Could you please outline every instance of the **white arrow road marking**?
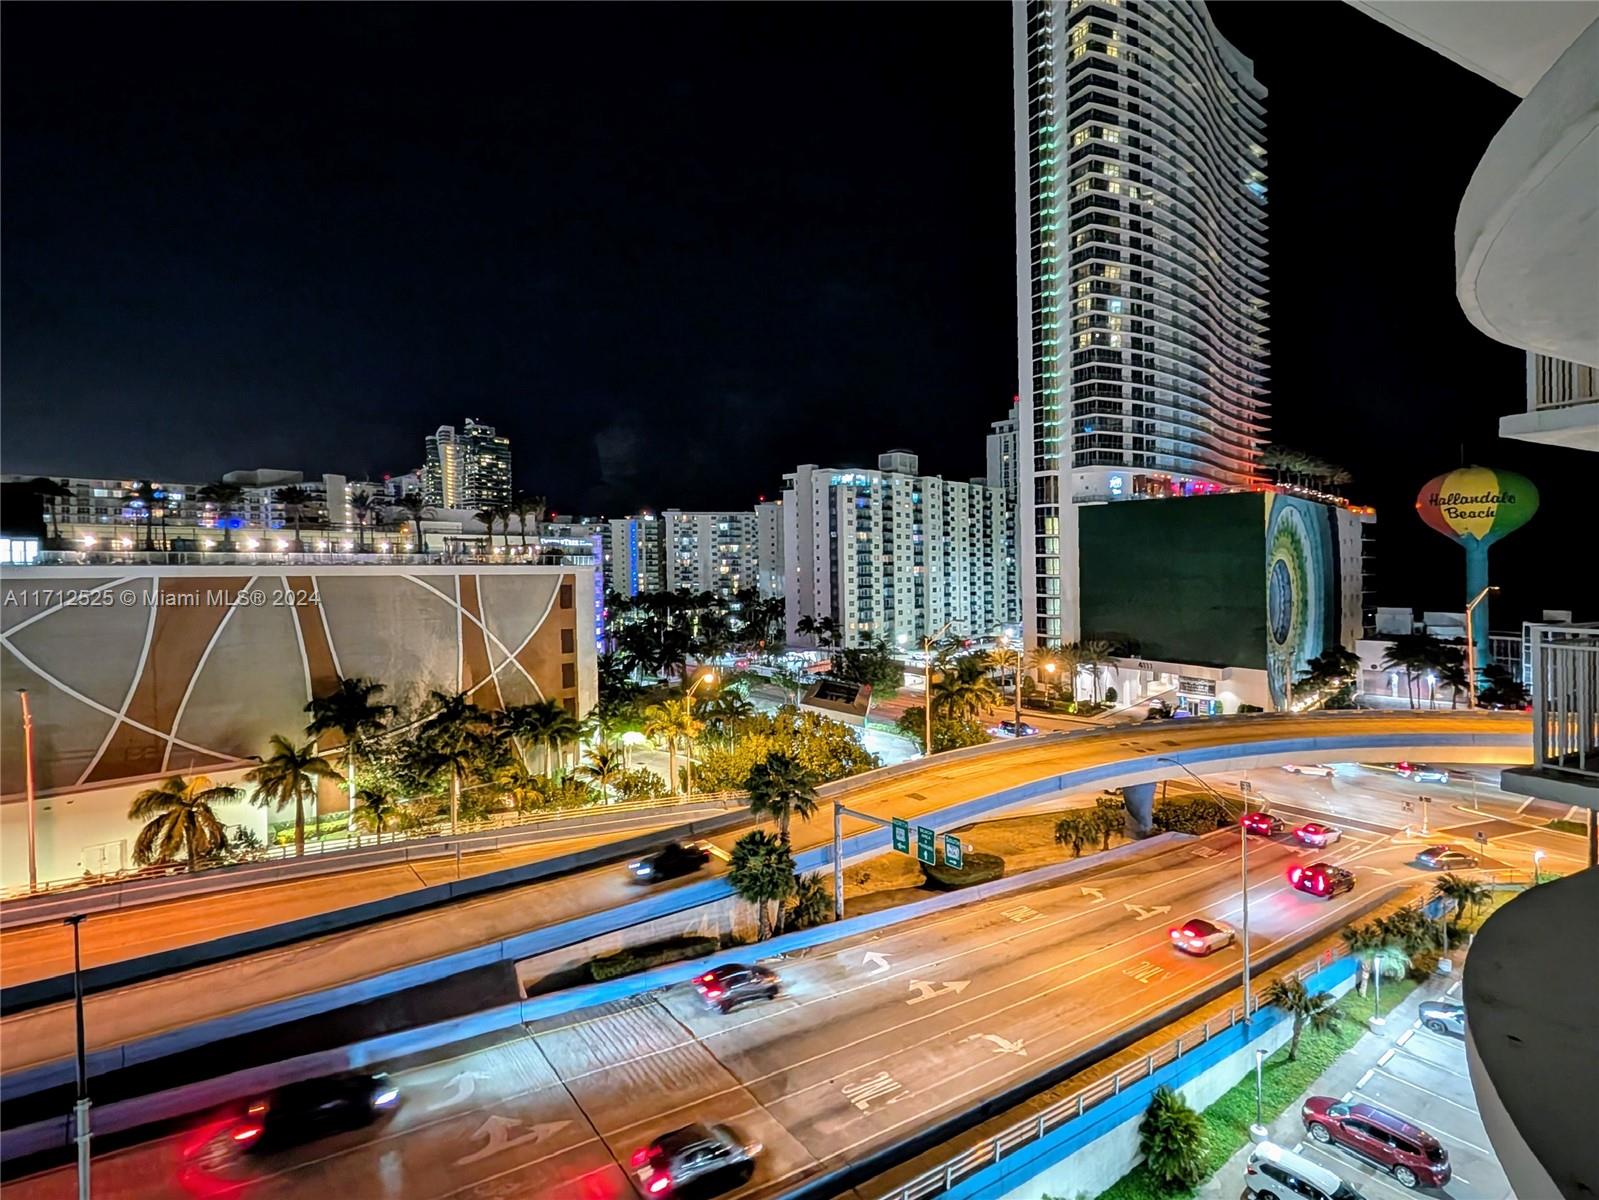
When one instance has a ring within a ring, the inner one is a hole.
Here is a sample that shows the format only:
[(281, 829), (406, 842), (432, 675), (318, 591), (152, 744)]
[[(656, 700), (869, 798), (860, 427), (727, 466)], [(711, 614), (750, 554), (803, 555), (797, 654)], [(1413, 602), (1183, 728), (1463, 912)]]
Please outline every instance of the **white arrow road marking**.
[(1146, 907), (1125, 902), (1124, 907), (1127, 911), (1137, 913), (1137, 921), (1143, 921), (1152, 916), (1168, 913), (1172, 906), (1158, 906)]
[(1105, 897), (1100, 889), (1084, 886), (1081, 889), (1081, 893), (1086, 896), (1093, 896), (1096, 904), (1104, 901)]
[(995, 1053), (1014, 1054), (1024, 1057), (1028, 1056), (1022, 1039), (1011, 1041), (995, 1034), (974, 1034), (962, 1039), (963, 1044), (978, 1040), (986, 1040), (993, 1043)]
[(503, 1117), (491, 1114), (471, 1135), (474, 1140), (483, 1137), (487, 1138), (486, 1144), (473, 1152), (456, 1160), (454, 1165), (463, 1166), (476, 1162), (510, 1148), (549, 1137), (571, 1124), (569, 1120), (536, 1124), (526, 1132), (512, 1136), (512, 1131), (524, 1124), (520, 1119)]
[(1391, 876), (1392, 872), (1387, 869), (1379, 867), (1369, 867), (1368, 870), (1372, 873), (1384, 876)]
[(861, 1111), (867, 1111), (872, 1100), (880, 1098), (901, 1090), (903, 1086), (885, 1071), (881, 1071), (876, 1075), (856, 1083), (844, 1085), (842, 1090), (846, 1098)]
[(490, 1075), (475, 1071), (465, 1071), (457, 1074), (449, 1080), (447, 1085), (451, 1092), (437, 1103), (431, 1106), (430, 1111), (441, 1109), (466, 1100), (474, 1094), (476, 1082), (489, 1080)]
[(863, 956), (862, 965), (874, 965), (878, 968), (868, 973), (874, 976), (888, 972), (890, 968), (889, 962), (885, 956), (877, 952), (868, 952)]
[(921, 980), (912, 980), (909, 985), (911, 989), (919, 991), (919, 995), (905, 1002), (912, 1005), (945, 994), (962, 992), (970, 984), (969, 980), (952, 981), (944, 984)]

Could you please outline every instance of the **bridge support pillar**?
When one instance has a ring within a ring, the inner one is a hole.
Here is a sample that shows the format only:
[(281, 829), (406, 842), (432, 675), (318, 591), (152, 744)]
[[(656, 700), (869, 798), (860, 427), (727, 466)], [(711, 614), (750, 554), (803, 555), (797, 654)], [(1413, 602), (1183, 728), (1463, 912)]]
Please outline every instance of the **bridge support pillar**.
[(1151, 782), (1141, 784), (1125, 786), (1119, 789), (1124, 801), (1124, 805), (1131, 819), (1135, 836), (1141, 837), (1147, 836), (1154, 831), (1152, 822), (1155, 784)]

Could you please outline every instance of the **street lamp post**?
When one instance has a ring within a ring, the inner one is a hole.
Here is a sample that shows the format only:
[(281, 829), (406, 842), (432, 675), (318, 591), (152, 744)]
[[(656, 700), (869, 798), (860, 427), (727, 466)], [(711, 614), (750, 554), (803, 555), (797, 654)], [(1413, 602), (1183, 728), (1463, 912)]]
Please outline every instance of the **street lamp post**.
[(76, 914), (65, 919), (65, 923), (72, 928), (74, 964), (73, 969), (73, 983), (76, 1024), (76, 1099), (74, 1109), (74, 1126), (77, 1148), (77, 1179), (79, 1200), (90, 1200), (90, 1102), (88, 1098), (81, 961), (80, 928), (85, 914)]
[(1421, 832), (1422, 836), (1429, 836), (1429, 818), (1431, 798), (1425, 795), (1419, 797), (1422, 807), (1422, 825)]
[[(689, 717), (692, 721), (692, 699), (695, 693), (702, 684), (715, 682), (716, 676), (714, 670), (704, 670), (690, 687), (685, 697)], [(692, 764), (693, 740), (690, 736), (686, 749), (685, 764), (687, 791), (687, 798), (691, 799), (693, 782), (692, 775)]]
[(29, 893), (34, 893), (37, 888), (37, 875), (35, 793), (33, 753), (33, 727), (27, 689), (18, 689), (24, 733), (26, 833)]
[[(1242, 911), (1242, 931), (1240, 940), (1242, 953), (1243, 1020), (1246, 1025), (1252, 1025), (1250, 985), (1251, 972), (1249, 928), (1249, 891), (1247, 861), (1248, 834), (1246, 826), (1240, 818), (1239, 826), (1240, 840), (1240, 868)], [(1156, 761), (1169, 763), (1186, 773), (1225, 805), (1227, 800), (1206, 781), (1182, 763), (1168, 756), (1160, 756)]]
[(1473, 616), (1476, 606), (1491, 593), (1500, 590), (1497, 586), (1491, 585), (1484, 588), (1472, 599), (1467, 603), (1465, 611), (1467, 671), (1468, 683), (1468, 708), (1476, 709), (1477, 677)]
[(1545, 852), (1541, 848), (1534, 851), (1532, 858), (1533, 860), (1533, 882), (1534, 886), (1538, 885), (1541, 881), (1541, 862), (1545, 856)]
[(999, 643), (1002, 652), (1001, 665), (1007, 660), (1002, 655), (1009, 655), (1013, 673), (1014, 729), (1015, 736), (1021, 737), (1021, 705), (1020, 682), (1021, 650), (1019, 646), (1014, 648), (1008, 648), (1008, 635), (1003, 635)]
[(1253, 1140), (1264, 1141), (1268, 1135), (1268, 1131), (1263, 1122), (1263, 1102), (1262, 1098), (1263, 1086), (1262, 1067), (1266, 1052), (1262, 1047), (1254, 1050), (1255, 1060), (1255, 1094), (1256, 1108), (1254, 1124), (1250, 1126), (1249, 1132)]

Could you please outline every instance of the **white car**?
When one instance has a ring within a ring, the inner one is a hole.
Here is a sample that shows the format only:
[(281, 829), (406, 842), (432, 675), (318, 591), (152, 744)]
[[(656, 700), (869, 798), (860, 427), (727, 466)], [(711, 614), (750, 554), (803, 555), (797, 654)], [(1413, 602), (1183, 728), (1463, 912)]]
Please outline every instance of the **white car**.
[(1325, 777), (1329, 777), (1335, 774), (1334, 767), (1318, 764), (1291, 764), (1283, 764), (1282, 769), (1287, 772), (1296, 774)]
[(1234, 944), (1237, 935), (1232, 928), (1222, 923), (1200, 918), (1194, 918), (1170, 930), (1170, 937), (1175, 947), (1189, 954), (1201, 957)]
[(1315, 822), (1309, 822), (1294, 829), (1294, 836), (1303, 845), (1320, 848), (1334, 844), (1341, 839), (1342, 829)]

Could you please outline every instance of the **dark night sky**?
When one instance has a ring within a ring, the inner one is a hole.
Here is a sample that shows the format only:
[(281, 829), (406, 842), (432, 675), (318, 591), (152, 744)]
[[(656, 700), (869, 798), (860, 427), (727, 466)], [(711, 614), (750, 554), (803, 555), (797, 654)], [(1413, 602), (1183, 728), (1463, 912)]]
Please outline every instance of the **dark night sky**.
[[(6, 5), (3, 20), (3, 470), (202, 479), (256, 465), (378, 474), (412, 468), (432, 427), (477, 415), (513, 437), (518, 487), (547, 494), (560, 512), (746, 505), (799, 462), (866, 463), (890, 445), (916, 448), (928, 469), (963, 477), (981, 470), (983, 435), (1015, 391), (1009, 6), (989, 5), (182, 5)], [(1505, 617), (1577, 604), (1577, 581), (1541, 567), (1583, 459), (1497, 438), (1497, 417), (1522, 405), (1522, 356), (1470, 328), (1453, 297), (1452, 219), (1473, 166), (1515, 99), (1340, 4), (1217, 3), (1216, 18), (1269, 87), (1275, 437), (1350, 466), (1357, 497), (1380, 507), (1382, 602), (1458, 606), (1460, 553), (1417, 521), (1409, 504), (1422, 481), (1469, 458), (1526, 472), (1544, 490), (1544, 513), (1494, 551)]]

